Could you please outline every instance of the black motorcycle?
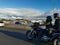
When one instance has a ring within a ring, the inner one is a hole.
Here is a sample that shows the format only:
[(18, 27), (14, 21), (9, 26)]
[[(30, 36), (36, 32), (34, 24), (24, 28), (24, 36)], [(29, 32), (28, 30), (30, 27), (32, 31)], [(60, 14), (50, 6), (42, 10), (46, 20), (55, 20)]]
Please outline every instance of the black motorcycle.
[(48, 29), (44, 29), (40, 28), (36, 30), (39, 32), (36, 32), (36, 31), (32, 29), (33, 30), (28, 30), (26, 33), (26, 35), (27, 39), (31, 40), (35, 38), (38, 38), (40, 41), (51, 42), (50, 45), (60, 45), (60, 33), (55, 33), (56, 31), (54, 29), (53, 33), (49, 34), (48, 31), (49, 33)]

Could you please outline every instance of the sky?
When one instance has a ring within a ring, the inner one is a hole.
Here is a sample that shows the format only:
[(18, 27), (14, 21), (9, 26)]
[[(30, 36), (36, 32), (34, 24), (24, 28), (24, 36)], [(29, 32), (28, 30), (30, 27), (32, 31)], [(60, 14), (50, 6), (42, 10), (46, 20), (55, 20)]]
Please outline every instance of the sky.
[(60, 0), (0, 0), (0, 8), (31, 8), (40, 10), (47, 11), (55, 7), (58, 8), (60, 8), (59, 4), (60, 6)]
[(47, 12), (54, 9), (54, 8), (59, 9), (60, 7), (60, 0), (0, 0), (0, 14), (3, 15), (8, 15), (6, 14), (15, 15), (20, 15), (27, 16), (25, 15), (29, 16), (27, 15), (32, 16), (30, 15), (34, 16), (33, 15), (35, 16), (40, 15), (45, 12)]

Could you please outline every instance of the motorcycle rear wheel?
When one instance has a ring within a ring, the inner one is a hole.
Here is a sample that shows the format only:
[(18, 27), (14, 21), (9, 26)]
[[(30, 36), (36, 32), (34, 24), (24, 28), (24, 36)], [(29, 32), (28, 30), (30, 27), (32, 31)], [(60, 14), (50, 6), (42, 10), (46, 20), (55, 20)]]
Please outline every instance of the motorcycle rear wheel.
[(60, 45), (60, 39), (56, 39), (53, 41), (53, 45)]

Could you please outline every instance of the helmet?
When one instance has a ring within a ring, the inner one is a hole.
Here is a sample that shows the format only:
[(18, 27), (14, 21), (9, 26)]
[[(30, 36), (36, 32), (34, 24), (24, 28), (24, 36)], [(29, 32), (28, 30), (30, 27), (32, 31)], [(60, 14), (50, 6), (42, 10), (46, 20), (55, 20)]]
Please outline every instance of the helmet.
[(52, 21), (52, 17), (50, 16), (48, 16), (46, 17), (48, 21)]
[(58, 17), (56, 16), (60, 14), (58, 13), (54, 13), (53, 16), (54, 14), (54, 18)]
[(50, 19), (51, 19), (51, 16), (48, 16), (45, 18)]

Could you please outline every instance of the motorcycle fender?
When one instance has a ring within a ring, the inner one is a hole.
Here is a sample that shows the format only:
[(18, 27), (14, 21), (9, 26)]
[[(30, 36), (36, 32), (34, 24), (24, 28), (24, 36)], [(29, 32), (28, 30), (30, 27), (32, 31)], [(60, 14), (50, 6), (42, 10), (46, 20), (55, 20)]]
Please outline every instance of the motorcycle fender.
[(60, 33), (57, 33), (53, 35), (50, 39), (50, 41), (52, 41), (57, 38), (58, 38), (59, 35), (60, 38)]

